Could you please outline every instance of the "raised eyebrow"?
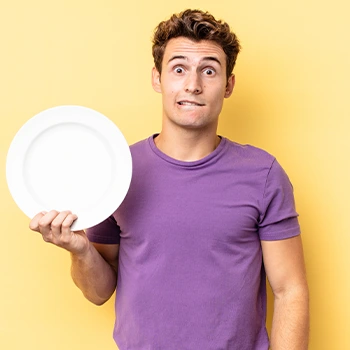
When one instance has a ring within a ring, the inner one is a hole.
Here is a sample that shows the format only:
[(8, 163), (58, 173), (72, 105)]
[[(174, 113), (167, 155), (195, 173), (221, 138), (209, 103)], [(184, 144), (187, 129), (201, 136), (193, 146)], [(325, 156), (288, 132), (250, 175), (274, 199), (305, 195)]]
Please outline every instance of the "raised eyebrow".
[(169, 64), (171, 61), (178, 59), (185, 59), (186, 61), (187, 57), (180, 55), (175, 55), (177, 56), (172, 56), (168, 61), (167, 63)]
[[(219, 59), (213, 56), (209, 56), (207, 57), (203, 57), (201, 61), (212, 61), (217, 62), (221, 67), (221, 63)], [(188, 60), (187, 59), (187, 57), (182, 55), (177, 55), (172, 57), (168, 60), (168, 64), (172, 61), (178, 59)]]
[(221, 63), (219, 59), (213, 56), (208, 56), (210, 57), (205, 57), (201, 60), (204, 61), (213, 61), (217, 62), (221, 67)]

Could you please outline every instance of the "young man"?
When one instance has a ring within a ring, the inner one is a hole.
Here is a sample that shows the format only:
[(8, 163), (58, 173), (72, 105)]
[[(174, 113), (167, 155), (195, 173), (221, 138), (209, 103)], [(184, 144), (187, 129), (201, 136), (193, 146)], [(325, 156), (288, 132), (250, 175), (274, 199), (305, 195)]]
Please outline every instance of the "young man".
[(71, 251), (73, 280), (91, 302), (101, 304), (108, 300), (116, 289), (116, 318), (114, 337), (120, 350), (172, 349), (213, 350), (225, 349), (252, 350), (269, 349), (269, 341), (265, 327), (266, 307), (266, 274), (275, 296), (271, 344), (272, 349), (308, 349), (308, 293), (300, 234), (291, 185), (287, 176), (274, 157), (259, 149), (238, 144), (217, 135), (217, 126), (224, 99), (231, 95), (236, 81), (232, 72), (239, 49), (239, 43), (227, 24), (216, 20), (209, 13), (187, 10), (159, 24), (154, 36), (153, 51), (155, 66), (151, 80), (155, 91), (161, 93), (163, 98), (163, 116), (161, 133), (131, 146), (133, 161), (133, 175), (130, 189), (123, 203), (111, 217), (86, 232), (71, 232), (70, 227), (76, 216), (69, 212), (40, 213), (31, 221), (30, 228), (40, 232), (45, 240)]

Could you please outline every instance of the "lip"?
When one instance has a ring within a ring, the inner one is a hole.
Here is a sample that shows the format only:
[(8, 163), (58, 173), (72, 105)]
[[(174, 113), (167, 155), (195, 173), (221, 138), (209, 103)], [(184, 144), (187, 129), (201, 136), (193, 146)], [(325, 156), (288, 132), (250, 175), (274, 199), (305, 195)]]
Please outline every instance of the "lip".
[(199, 107), (201, 107), (205, 105), (196, 101), (188, 100), (180, 100), (176, 102), (178, 103), (177, 104), (181, 106)]

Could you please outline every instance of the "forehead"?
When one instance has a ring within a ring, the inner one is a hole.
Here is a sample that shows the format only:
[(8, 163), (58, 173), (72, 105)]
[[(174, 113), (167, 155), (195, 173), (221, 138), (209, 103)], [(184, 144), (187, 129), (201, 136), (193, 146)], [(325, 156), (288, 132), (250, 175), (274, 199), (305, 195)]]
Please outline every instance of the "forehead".
[(174, 56), (182, 56), (186, 59), (190, 60), (199, 61), (208, 57), (214, 57), (219, 60), (219, 61), (223, 66), (226, 61), (226, 56), (221, 46), (213, 41), (204, 40), (197, 42), (184, 37), (172, 38), (169, 42), (168, 42), (164, 52), (163, 60), (163, 64), (167, 64)]

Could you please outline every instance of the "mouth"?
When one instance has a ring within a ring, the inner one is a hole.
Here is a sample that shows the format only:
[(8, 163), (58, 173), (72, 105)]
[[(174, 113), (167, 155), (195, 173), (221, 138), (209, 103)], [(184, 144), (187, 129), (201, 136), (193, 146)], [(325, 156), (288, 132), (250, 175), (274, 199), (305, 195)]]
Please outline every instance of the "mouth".
[(189, 101), (185, 100), (187, 101), (178, 101), (177, 104), (183, 106), (189, 106), (200, 107), (205, 105), (194, 101)]

